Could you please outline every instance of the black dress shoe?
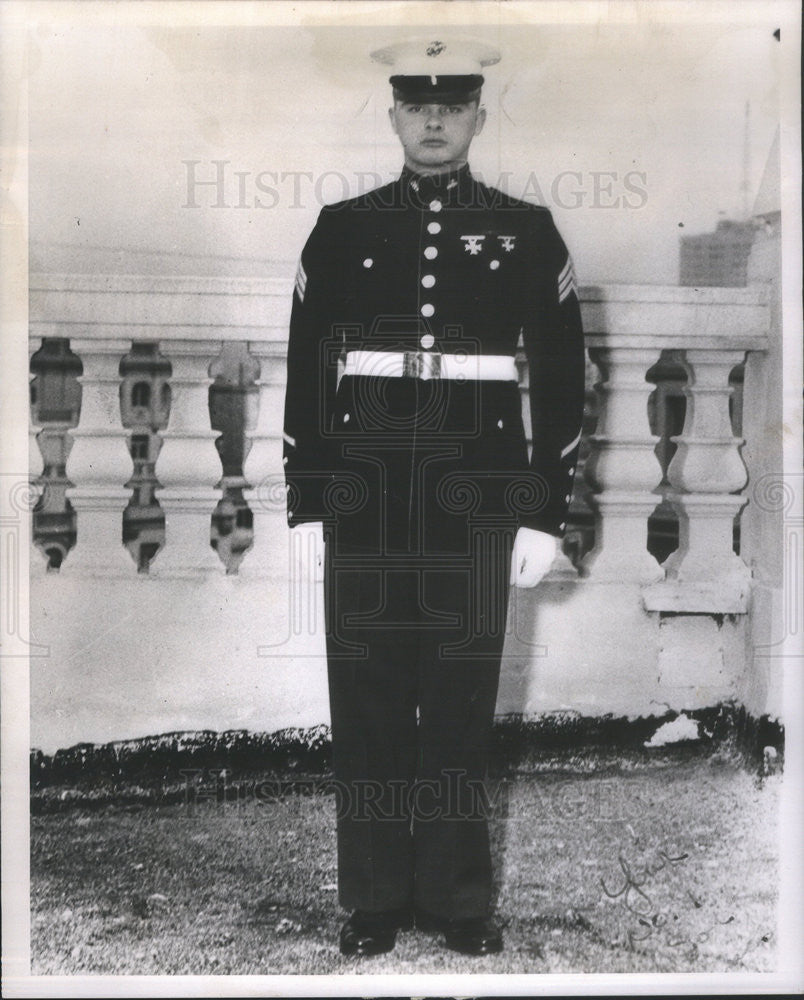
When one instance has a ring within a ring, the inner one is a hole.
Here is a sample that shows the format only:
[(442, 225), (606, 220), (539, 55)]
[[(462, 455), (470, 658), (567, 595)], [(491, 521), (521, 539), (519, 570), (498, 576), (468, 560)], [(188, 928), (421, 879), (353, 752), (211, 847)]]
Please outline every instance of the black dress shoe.
[(416, 925), (420, 930), (444, 933), (447, 948), (466, 955), (477, 956), (499, 953), (503, 947), (502, 935), (494, 921), (487, 917), (457, 919), (441, 918), (417, 909), (416, 914)]
[(410, 910), (404, 909), (380, 912), (354, 911), (341, 928), (339, 944), (340, 952), (345, 955), (371, 956), (389, 952), (394, 948), (398, 929), (411, 929), (413, 921)]

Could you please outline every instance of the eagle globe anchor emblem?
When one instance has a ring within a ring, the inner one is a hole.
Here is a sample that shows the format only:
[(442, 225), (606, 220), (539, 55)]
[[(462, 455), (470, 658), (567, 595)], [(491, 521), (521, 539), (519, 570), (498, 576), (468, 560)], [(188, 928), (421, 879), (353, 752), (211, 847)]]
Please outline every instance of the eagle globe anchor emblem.
[(430, 57), (435, 57), (445, 50), (446, 46), (445, 44), (439, 41), (432, 41), (426, 49), (426, 55)]

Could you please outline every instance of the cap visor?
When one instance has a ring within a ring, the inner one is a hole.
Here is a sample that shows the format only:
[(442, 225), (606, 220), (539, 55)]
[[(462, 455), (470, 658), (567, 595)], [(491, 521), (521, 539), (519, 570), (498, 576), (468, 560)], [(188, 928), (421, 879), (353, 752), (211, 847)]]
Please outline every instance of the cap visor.
[(394, 98), (408, 102), (414, 101), (424, 103), (436, 101), (440, 103), (464, 103), (477, 99), (484, 79), (480, 74), (461, 76), (438, 76), (434, 78), (427, 76), (391, 76), (390, 81), (394, 90)]

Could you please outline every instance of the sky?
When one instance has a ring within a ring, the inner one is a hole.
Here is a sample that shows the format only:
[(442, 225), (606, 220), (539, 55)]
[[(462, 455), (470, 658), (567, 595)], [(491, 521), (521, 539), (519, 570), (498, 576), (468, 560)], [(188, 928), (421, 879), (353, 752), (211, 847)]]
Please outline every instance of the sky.
[(322, 205), (388, 181), (401, 167), (401, 149), (389, 126), (387, 68), (372, 64), (367, 53), (400, 37), (474, 35), (499, 46), (504, 59), (489, 70), (483, 98), (489, 121), (469, 152), (472, 170), (487, 182), (549, 206), (572, 253), (581, 282), (677, 283), (679, 235), (713, 230), (719, 218), (737, 218), (754, 202), (779, 119), (778, 54), (772, 4), (765, 19), (754, 11), (752, 24), (741, 23), (738, 4), (731, 23), (496, 24), (494, 29), (434, 23), (389, 27), (368, 25), (183, 27), (46, 23), (30, 32), (29, 166), (30, 269), (43, 271), (204, 274), (267, 276), (292, 274), (295, 261)]

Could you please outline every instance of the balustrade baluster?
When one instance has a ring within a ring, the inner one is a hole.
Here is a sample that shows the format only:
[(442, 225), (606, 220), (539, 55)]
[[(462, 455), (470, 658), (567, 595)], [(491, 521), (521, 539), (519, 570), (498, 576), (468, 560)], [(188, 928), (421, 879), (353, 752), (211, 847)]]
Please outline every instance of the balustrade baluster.
[(38, 408), (30, 405), (30, 387), (38, 376), (30, 368), (30, 362), (40, 345), (38, 341), (32, 339), (29, 343), (29, 443), (28, 450), (29, 472), (29, 503), (31, 514), (30, 524), (31, 528), (31, 547), (29, 565), (29, 572), (33, 574), (44, 572), (48, 558), (43, 551), (35, 542), (33, 534), (34, 520), (34, 509), (41, 498), (45, 487), (43, 480), (44, 464), (43, 456), (38, 443), (38, 436), (42, 429), (41, 423), (35, 422), (35, 415)]
[(135, 568), (122, 540), (122, 514), (131, 493), (124, 485), (131, 473), (131, 463), (121, 419), (119, 395), (119, 361), (129, 346), (126, 341), (115, 339), (72, 339), (71, 348), (83, 361), (83, 374), (77, 377), (82, 387), (81, 409), (78, 426), (71, 432), (73, 443), (67, 463), (67, 476), (74, 484), (65, 491), (77, 514), (77, 542), (62, 566), (69, 573), (85, 573), (97, 575), (134, 574)]
[(214, 485), (220, 481), (222, 469), (214, 443), (219, 434), (210, 427), (208, 396), (211, 380), (208, 369), (221, 348), (221, 341), (186, 341), (164, 342), (163, 351), (172, 365), (170, 414), (167, 427), (162, 433), (162, 446), (157, 459), (156, 474), (159, 484), (155, 492), (165, 514), (165, 544), (150, 565), (150, 573), (155, 576), (200, 574), (205, 572), (222, 573), (223, 568), (210, 542), (210, 520), (220, 494)]
[(733, 435), (729, 412), (729, 399), (733, 390), (728, 381), (731, 370), (745, 359), (745, 351), (688, 349), (679, 358), (689, 376), (685, 390), (687, 409), (683, 433), (671, 439), (679, 446), (668, 469), (668, 479), (673, 490), (667, 494), (679, 516), (679, 548), (665, 560), (666, 582), (645, 595), (646, 605), (650, 610), (658, 600), (664, 610), (695, 611), (744, 612), (747, 608), (750, 574), (747, 566), (733, 551), (733, 522), (748, 498), (737, 494), (747, 483), (747, 473), (739, 452), (742, 440)]
[(660, 481), (661, 470), (654, 451), (657, 438), (650, 434), (647, 410), (648, 398), (654, 387), (645, 380), (646, 372), (658, 358), (658, 350), (613, 347), (591, 349), (590, 355), (604, 379), (596, 387), (599, 399), (599, 415), (597, 431), (590, 439), (592, 450), (583, 472), (593, 491), (590, 501), (594, 509), (596, 526), (595, 545), (582, 564), (583, 573), (596, 580), (649, 583), (662, 578), (662, 569), (647, 549), (647, 520), (659, 500), (652, 492)]
[(272, 551), (270, 543), (276, 532), (285, 530), (285, 506), (282, 471), (282, 443), (281, 439), (282, 405), (284, 386), (284, 359), (273, 342), (249, 342), (249, 353), (260, 361), (260, 373), (256, 382), (258, 392), (256, 424), (250, 432), (251, 445), (242, 470), (248, 486), (243, 492), (252, 511), (254, 530), (254, 546), (246, 556), (240, 571), (250, 575), (267, 575), (280, 569), (274, 561), (276, 549)]

